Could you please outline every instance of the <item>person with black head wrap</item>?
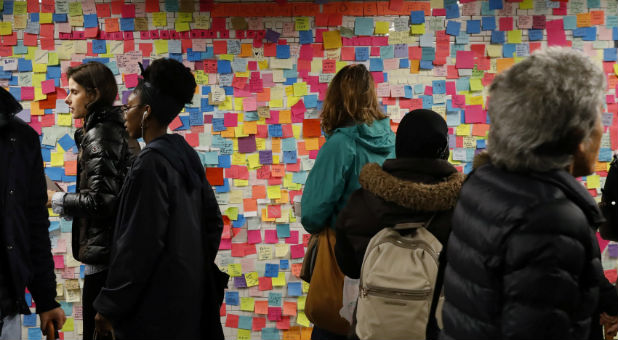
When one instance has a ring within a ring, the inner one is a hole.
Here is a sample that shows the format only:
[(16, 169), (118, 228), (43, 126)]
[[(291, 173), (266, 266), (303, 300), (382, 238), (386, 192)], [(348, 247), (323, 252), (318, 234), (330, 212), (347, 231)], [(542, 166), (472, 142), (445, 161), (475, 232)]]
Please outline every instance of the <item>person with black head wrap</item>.
[[(446, 123), (440, 115), (430, 110), (414, 110), (405, 115), (398, 126), (395, 143), (396, 159), (387, 159), (381, 167), (375, 163), (370, 163), (364, 166), (359, 177), (361, 188), (354, 192), (337, 218), (335, 254), (340, 269), (347, 277), (358, 279), (366, 249), (371, 238), (384, 228), (393, 226), (400, 223), (423, 222), (433, 217), (432, 221), (428, 226), (428, 230), (446, 247), (451, 227), (450, 220), (464, 177), (447, 160), (449, 155), (448, 130)], [(428, 339), (437, 339), (439, 328), (433, 313), (441, 289), (437, 288), (426, 332)], [(440, 287), (445, 265), (445, 257), (441, 255), (438, 280), (435, 286)]]
[(97, 310), (97, 333), (104, 335), (113, 329), (117, 339), (203, 339), (223, 339), (223, 333), (219, 316), (219, 311), (228, 277), (219, 271), (214, 262), (218, 249), (223, 226), (221, 214), (211, 186), (206, 179), (204, 168), (196, 152), (180, 135), (167, 133), (168, 126), (187, 103), (191, 103), (196, 86), (195, 79), (188, 68), (173, 59), (157, 59), (143, 73), (143, 77), (123, 108), (126, 128), (131, 137), (144, 139), (146, 145), (133, 164), (122, 189), (107, 282), (93, 305)]
[(8, 91), (0, 86), (0, 165), (0, 232), (0, 339), (21, 339), (20, 314), (31, 314), (24, 298), (24, 288), (28, 288), (36, 303), (36, 312), (40, 314), (42, 332), (46, 335), (48, 322), (52, 321), (57, 329), (61, 328), (65, 321), (65, 314), (56, 300), (56, 283), (48, 229), (49, 225), (46, 203), (47, 199), (45, 178), (38, 133), (15, 115), (23, 109)]

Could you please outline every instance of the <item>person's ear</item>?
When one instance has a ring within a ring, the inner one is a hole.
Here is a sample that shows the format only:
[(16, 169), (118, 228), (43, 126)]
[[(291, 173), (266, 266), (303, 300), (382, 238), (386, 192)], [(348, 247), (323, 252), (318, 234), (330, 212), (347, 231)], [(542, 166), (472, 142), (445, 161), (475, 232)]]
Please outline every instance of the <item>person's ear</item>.
[(90, 91), (86, 91), (89, 102), (90, 103), (92, 103), (96, 101), (100, 98), (100, 91), (97, 89), (99, 88), (95, 88)]

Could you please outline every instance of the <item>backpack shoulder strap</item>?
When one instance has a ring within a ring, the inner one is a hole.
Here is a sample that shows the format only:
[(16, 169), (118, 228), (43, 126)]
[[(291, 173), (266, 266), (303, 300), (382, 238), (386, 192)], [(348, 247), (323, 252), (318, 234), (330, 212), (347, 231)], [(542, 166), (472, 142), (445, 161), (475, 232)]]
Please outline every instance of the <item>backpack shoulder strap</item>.
[(425, 221), (420, 222), (416, 222), (400, 223), (392, 227), (392, 229), (397, 230), (401, 230), (416, 229), (422, 227), (426, 228), (427, 230), (429, 226), (430, 226), (437, 214), (437, 212), (433, 213), (429, 219)]

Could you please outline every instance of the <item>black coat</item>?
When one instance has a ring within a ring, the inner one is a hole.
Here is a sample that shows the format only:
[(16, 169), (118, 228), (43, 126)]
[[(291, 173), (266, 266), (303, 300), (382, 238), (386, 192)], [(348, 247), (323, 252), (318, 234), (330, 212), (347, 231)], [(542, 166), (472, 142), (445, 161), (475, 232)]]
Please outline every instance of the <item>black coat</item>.
[[(384, 228), (400, 223), (426, 221), (435, 215), (427, 229), (446, 247), (451, 227), (450, 223), (452, 214), (464, 176), (445, 160), (435, 159), (387, 159), (381, 168), (378, 164), (371, 163), (364, 166), (359, 177), (361, 188), (352, 193), (346, 205), (338, 216), (336, 224), (336, 238), (335, 253), (338, 265), (344, 274), (352, 278), (359, 278), (366, 249), (372, 237)], [(436, 303), (441, 289), (437, 288), (427, 328), (427, 339), (436, 339), (439, 329), (434, 314)], [(444, 271), (445, 249), (441, 252), (439, 271), (436, 285), (440, 287)]]
[(45, 206), (47, 201), (46, 184), (38, 134), (30, 127), (18, 118), (13, 118), (8, 124), (0, 129), (0, 191), (0, 237), (3, 266), (0, 276), (8, 274), (8, 286), (15, 301), (17, 312), (30, 314), (24, 298), (24, 288), (28, 287), (36, 303), (38, 314), (60, 306), (55, 300), (56, 294), (56, 285), (49, 233), (48, 211)]
[(109, 259), (112, 233), (116, 215), (115, 214), (118, 194), (131, 163), (131, 153), (129, 149), (128, 135), (125, 129), (122, 114), (120, 108), (107, 108), (109, 109), (90, 113), (84, 123), (84, 127), (75, 131), (75, 140), (79, 150), (77, 166), (77, 178), (78, 182), (76, 193), (68, 193), (64, 199), (64, 214), (74, 218), (72, 229), (72, 244), (73, 256), (82, 262), (89, 264), (107, 264)]
[(200, 338), (223, 339), (219, 311), (223, 288), (215, 288), (218, 270), (214, 264), (222, 232), (223, 222), (213, 191), (205, 176), (205, 172), (197, 154), (186, 142), (182, 136), (172, 134), (160, 137), (150, 142), (143, 150), (133, 164), (122, 189), (114, 236), (111, 260), (106, 284), (94, 304), (95, 309), (112, 321), (118, 338), (137, 339), (195, 339)]
[(593, 327), (598, 332), (599, 295), (601, 286), (615, 307), (615, 293), (603, 275), (598, 244), (592, 227), (602, 222), (603, 218), (595, 202), (582, 185), (566, 171), (560, 170), (543, 173), (515, 173), (502, 170), (488, 163), (473, 171), (464, 184), (454, 213), (447, 255), (448, 260), (444, 283), (446, 300), (443, 312), (445, 338), (478, 339), (514, 338), (519, 339), (534, 338), (587, 339)]

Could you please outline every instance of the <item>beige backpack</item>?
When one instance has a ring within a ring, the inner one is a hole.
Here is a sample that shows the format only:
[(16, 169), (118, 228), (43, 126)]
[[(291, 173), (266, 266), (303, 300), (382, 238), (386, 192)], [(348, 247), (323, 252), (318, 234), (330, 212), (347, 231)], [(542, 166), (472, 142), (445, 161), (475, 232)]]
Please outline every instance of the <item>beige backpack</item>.
[[(367, 248), (363, 261), (360, 280), (360, 288), (356, 316), (357, 320), (356, 333), (360, 339), (425, 339), (438, 270), (438, 260), (442, 245), (426, 228), (434, 218), (434, 215), (427, 222), (398, 224), (391, 228), (384, 228), (372, 238)], [(411, 229), (411, 232), (401, 235), (398, 231)], [(439, 302), (435, 314), (442, 314)], [(437, 321), (441, 326), (441, 317)]]

